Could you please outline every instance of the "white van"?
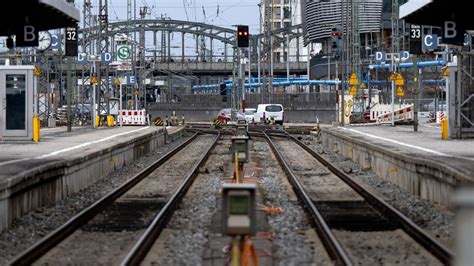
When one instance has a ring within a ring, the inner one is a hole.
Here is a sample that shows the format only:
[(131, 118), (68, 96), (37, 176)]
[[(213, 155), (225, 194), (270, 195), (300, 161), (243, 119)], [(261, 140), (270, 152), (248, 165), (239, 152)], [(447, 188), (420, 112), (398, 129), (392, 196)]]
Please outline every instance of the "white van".
[(259, 104), (257, 107), (257, 111), (255, 112), (254, 117), (256, 123), (270, 123), (272, 119), (272, 117), (276, 124), (278, 124), (283, 125), (284, 117), (284, 109), (282, 105), (280, 104)]

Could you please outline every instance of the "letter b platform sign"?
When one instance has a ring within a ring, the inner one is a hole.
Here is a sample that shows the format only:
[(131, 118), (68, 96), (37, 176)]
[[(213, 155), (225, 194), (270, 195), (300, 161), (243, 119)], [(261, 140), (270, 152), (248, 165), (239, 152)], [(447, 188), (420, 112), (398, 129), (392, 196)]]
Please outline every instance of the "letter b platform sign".
[(25, 26), (18, 27), (16, 30), (16, 46), (19, 47), (33, 47), (38, 46), (39, 43), (38, 38), (38, 32), (35, 27), (36, 26), (30, 25), (23, 25)]

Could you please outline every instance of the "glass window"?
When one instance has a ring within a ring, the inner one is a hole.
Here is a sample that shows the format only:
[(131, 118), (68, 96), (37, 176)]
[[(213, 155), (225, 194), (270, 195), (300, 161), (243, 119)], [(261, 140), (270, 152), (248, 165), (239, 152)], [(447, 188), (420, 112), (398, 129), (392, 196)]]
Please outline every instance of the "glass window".
[(266, 106), (265, 111), (270, 112), (278, 112), (282, 111), (282, 107), (278, 105), (268, 105), (270, 106)]
[(252, 115), (257, 111), (254, 109), (246, 109), (245, 112), (246, 115)]
[(6, 77), (6, 130), (22, 130), (26, 129), (26, 116), (25, 118), (26, 110), (26, 78), (24, 74), (7, 74)]

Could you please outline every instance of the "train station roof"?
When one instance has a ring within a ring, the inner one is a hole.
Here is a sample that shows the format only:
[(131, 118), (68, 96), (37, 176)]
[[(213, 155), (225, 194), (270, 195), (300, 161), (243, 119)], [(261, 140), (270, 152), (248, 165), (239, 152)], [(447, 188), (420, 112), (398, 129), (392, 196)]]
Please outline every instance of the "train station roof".
[(440, 26), (444, 25), (444, 21), (454, 21), (467, 29), (474, 29), (474, 20), (472, 20), (472, 15), (469, 8), (466, 6), (466, 2), (455, 0), (451, 1), (441, 0), (409, 0), (408, 2), (400, 6), (399, 17), (409, 23), (423, 25)]
[(75, 26), (80, 19), (80, 11), (70, 3), (68, 3), (64, 0), (27, 0), (17, 1), (8, 1), (8, 7), (4, 5), (0, 19), (0, 36), (14, 35), (19, 26), (20, 27), (27, 24), (35, 26), (38, 31), (61, 28), (71, 26)]

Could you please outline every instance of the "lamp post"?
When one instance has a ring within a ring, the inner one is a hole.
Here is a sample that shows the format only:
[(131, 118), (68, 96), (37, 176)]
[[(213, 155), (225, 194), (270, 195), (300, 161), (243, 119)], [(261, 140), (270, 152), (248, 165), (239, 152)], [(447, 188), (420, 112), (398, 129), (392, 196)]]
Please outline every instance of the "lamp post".
[(369, 61), (369, 67), (367, 73), (367, 86), (368, 100), (367, 102), (369, 110), (370, 112), (371, 104), (371, 97), (370, 80), (370, 73), (372, 69), (373, 71), (373, 67), (371, 66), (373, 61), (372, 60), (374, 56), (374, 55), (372, 52), (372, 47), (366, 47), (366, 51), (370, 50), (370, 55), (368, 55)]
[[(394, 110), (395, 92), (395, 79), (391, 80), (391, 118), (391, 125), (394, 126), (395, 126), (394, 121)], [(395, 75), (396, 67), (394, 61), (395, 54), (391, 54), (391, 69), (393, 74)]]
[[(97, 112), (96, 107), (96, 83), (94, 82), (92, 82), (92, 77), (90, 78), (90, 82), (92, 85), (93, 90), (92, 95), (92, 105), (91, 109), (92, 121), (92, 127), (95, 128), (96, 126), (96, 116)], [(95, 55), (89, 55), (88, 61), (92, 61), (94, 63), (92, 64), (91, 65), (91, 75), (95, 75), (96, 71), (96, 62), (98, 61), (98, 57)], [(101, 109), (99, 108), (98, 108), (99, 110)]]
[[(327, 58), (328, 60), (328, 76), (327, 80), (329, 80), (331, 79), (330, 74), (330, 59), (333, 58), (335, 59), (335, 89), (336, 95), (337, 95), (339, 88), (339, 81), (338, 74), (339, 76), (338, 69), (338, 60), (334, 56), (327, 55), (322, 57), (323, 58)], [(336, 122), (339, 118), (339, 107), (338, 98), (336, 101)], [(342, 113), (340, 120), (341, 126), (344, 126), (344, 117)], [(343, 114), (343, 101), (341, 101), (341, 108)], [(344, 93), (343, 91), (342, 94)], [(343, 95), (342, 98), (343, 100)]]

